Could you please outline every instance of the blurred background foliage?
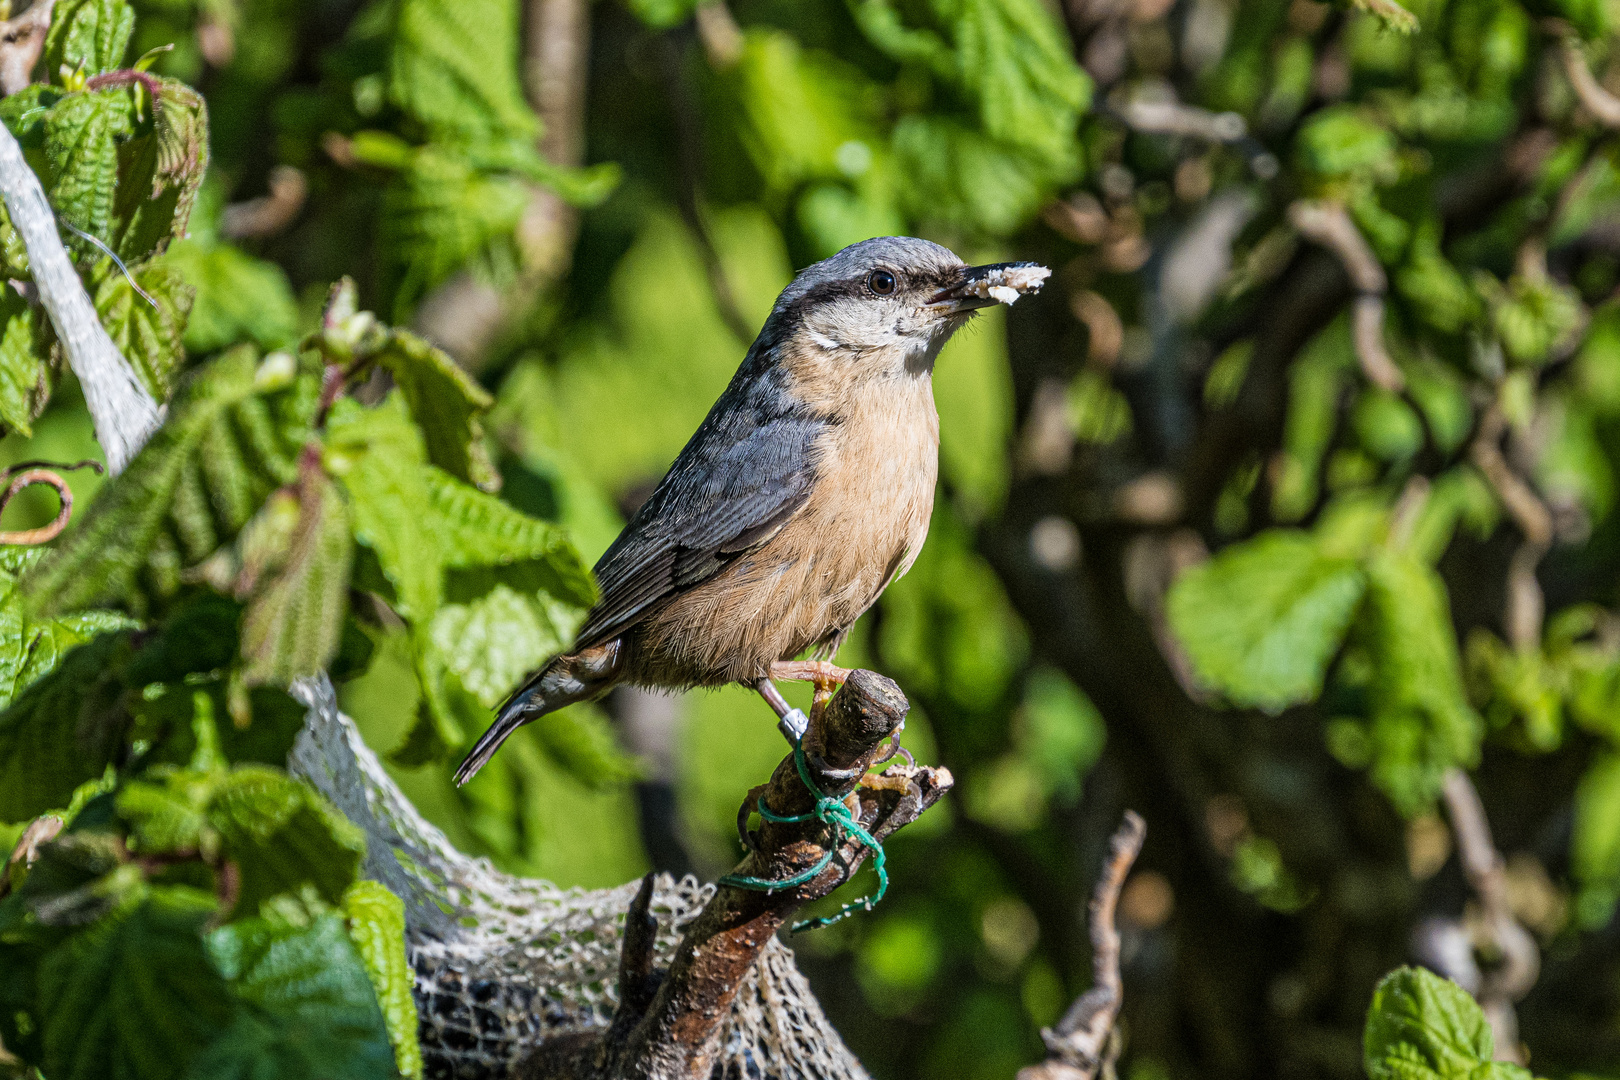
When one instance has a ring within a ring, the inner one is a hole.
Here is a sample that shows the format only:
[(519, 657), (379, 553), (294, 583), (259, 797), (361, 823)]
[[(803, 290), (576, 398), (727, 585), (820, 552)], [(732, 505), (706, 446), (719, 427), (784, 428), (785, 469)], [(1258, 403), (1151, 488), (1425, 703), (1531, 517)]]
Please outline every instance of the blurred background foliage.
[[(1133, 1078), (1361, 1076), (1361, 1020), (1379, 976), (1407, 959), (1426, 917), (1461, 918), (1470, 898), (1435, 800), (1445, 768), (1475, 772), (1503, 852), (1515, 911), (1544, 945), (1544, 972), (1519, 1012), (1538, 1075), (1620, 1076), (1620, 638), (1615, 474), (1620, 454), (1620, 66), (1606, 0), (1364, 0), (702, 0), (139, 0), (129, 59), (166, 44), (152, 70), (200, 89), (209, 107), (211, 160), (185, 238), (157, 258), (196, 290), (182, 336), (187, 363), (239, 342), (282, 349), (311, 329), (336, 278), (354, 277), (362, 305), (443, 345), (495, 398), (484, 427), (505, 502), (566, 528), (588, 563), (604, 549), (701, 419), (794, 270), (872, 234), (925, 234), (973, 261), (1036, 258), (1057, 271), (1043, 295), (976, 320), (939, 359), (942, 476), (928, 548), (859, 626), (838, 661), (896, 677), (914, 702), (905, 744), (958, 777), (954, 796), (890, 845), (891, 892), (876, 912), (793, 942), (829, 1016), (876, 1077), (1005, 1077), (1041, 1054), (1038, 1035), (1090, 981), (1084, 905), (1108, 835), (1126, 805), (1147, 816), (1149, 843), (1124, 897), (1126, 1074)], [(447, 779), (461, 748), (412, 741), (422, 692), (409, 634), (383, 619), (368, 664), (341, 697), (410, 797), (461, 846), (512, 871), (594, 888), (658, 868), (713, 877), (735, 862), (737, 802), (781, 757), (779, 738), (754, 696), (735, 689), (668, 699), (626, 693), (525, 730), (464, 790)], [(82, 399), (66, 375), (41, 414), (8, 419), (4, 461), (96, 455)], [(465, 693), (439, 742), (471, 741), (492, 703)], [(11, 529), (53, 517), (50, 495), (31, 489), (6, 514)], [(102, 481), (84, 471), (69, 478), (82, 507)]]

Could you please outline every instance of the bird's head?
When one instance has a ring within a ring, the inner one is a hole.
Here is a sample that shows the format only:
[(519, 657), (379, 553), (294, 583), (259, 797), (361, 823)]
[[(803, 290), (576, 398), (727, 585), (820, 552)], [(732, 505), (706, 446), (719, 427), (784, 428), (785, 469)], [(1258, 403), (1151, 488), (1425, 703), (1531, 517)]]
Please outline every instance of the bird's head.
[(1034, 263), (1005, 263), (970, 267), (944, 246), (912, 237), (881, 237), (857, 243), (802, 271), (780, 297), (764, 332), (777, 347), (788, 346), (797, 354), (820, 354), (829, 363), (851, 363), (892, 373), (897, 366), (914, 373), (927, 373), (944, 342), (979, 309), (1015, 301), (1020, 294), (1038, 291), (1051, 271)]

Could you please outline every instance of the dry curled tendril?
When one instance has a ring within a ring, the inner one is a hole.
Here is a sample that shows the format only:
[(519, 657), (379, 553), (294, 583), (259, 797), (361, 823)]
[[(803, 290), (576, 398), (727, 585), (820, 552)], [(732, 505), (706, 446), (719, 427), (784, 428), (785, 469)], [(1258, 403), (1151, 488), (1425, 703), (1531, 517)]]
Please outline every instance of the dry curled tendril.
[(90, 468), (100, 475), (104, 467), (98, 462), (88, 459), (69, 465), (38, 461), (21, 462), (0, 470), (0, 481), (10, 481), (0, 498), (0, 515), (14, 497), (27, 487), (38, 485), (48, 485), (56, 491), (61, 505), (56, 518), (47, 525), (35, 529), (12, 531), (0, 530), (0, 545), (29, 546), (45, 543), (54, 539), (65, 529), (72, 512), (72, 492), (59, 472)]

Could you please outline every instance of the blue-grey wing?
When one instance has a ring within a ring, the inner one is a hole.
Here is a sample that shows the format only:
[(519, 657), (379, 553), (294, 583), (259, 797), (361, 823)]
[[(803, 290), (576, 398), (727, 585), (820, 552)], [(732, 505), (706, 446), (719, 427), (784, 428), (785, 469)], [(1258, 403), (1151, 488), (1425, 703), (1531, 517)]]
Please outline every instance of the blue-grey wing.
[(807, 501), (814, 479), (814, 440), (828, 423), (791, 406), (769, 375), (749, 379), (746, 364), (666, 475), (594, 569), (602, 595), (578, 636), (576, 648), (586, 648), (620, 635), (664, 599), (707, 580), (745, 552), (767, 541)]

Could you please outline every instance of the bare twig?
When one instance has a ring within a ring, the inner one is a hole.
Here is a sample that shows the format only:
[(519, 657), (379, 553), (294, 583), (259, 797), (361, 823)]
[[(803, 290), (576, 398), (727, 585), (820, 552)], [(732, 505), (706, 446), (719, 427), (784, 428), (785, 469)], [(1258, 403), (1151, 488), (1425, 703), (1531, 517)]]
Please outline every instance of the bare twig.
[(51, 19), (55, 0), (35, 0), (25, 11), (0, 23), (0, 96), (7, 96), (19, 92), (30, 84), (33, 71), (41, 54)]
[(1352, 337), (1359, 364), (1369, 381), (1390, 393), (1399, 393), (1404, 387), (1404, 377), (1387, 352), (1383, 339), (1384, 295), (1387, 290), (1387, 275), (1368, 244), (1342, 205), (1334, 202), (1315, 200), (1298, 200), (1288, 208), (1289, 221), (1301, 235), (1327, 248), (1339, 259), (1358, 294), (1352, 307)]
[[(620, 1004), (607, 1036), (548, 1042), (520, 1071), (526, 1078), (707, 1078), (714, 1064), (722, 1025), (740, 985), (774, 935), (800, 906), (825, 896), (849, 879), (868, 854), (865, 846), (846, 835), (836, 842), (830, 861), (809, 881), (772, 891), (723, 884), (685, 934), (671, 967), (660, 976), (651, 969), (651, 935), (642, 897), (651, 897), (648, 883), (630, 910), (621, 958)], [(894, 682), (868, 671), (855, 671), (812, 722), (804, 743), (810, 777), (829, 797), (855, 801), (861, 825), (879, 842), (916, 818), (952, 786), (951, 775), (944, 769), (891, 766), (881, 789), (856, 786), (903, 721), (909, 705)], [(810, 815), (816, 799), (799, 777), (792, 754), (779, 764), (761, 798), (783, 821), (764, 819), (737, 874), (757, 880), (783, 881), (823, 863), (833, 833)]]
[(28, 252), (31, 275), (74, 372), (79, 377), (97, 436), (113, 474), (120, 473), (161, 422), (162, 413), (103, 327), (59, 236), (56, 220), (37, 177), (27, 163), (14, 136), (0, 124), (0, 194)]
[(16, 475), (0, 498), (0, 512), (4, 511), (12, 499), (25, 488), (35, 485), (51, 486), (57, 493), (61, 505), (56, 518), (46, 526), (28, 530), (14, 531), (0, 531), (0, 545), (24, 546), (45, 543), (56, 538), (66, 528), (71, 514), (73, 501), (71, 491), (61, 475), (47, 469), (28, 469)]
[(734, 66), (740, 60), (744, 44), (742, 33), (733, 15), (723, 0), (702, 0), (694, 9), (694, 19), (709, 65), (717, 70), (726, 70)]
[(1506, 429), (1506, 419), (1499, 404), (1493, 403), (1482, 417), (1471, 451), (1472, 459), (1493, 489), (1524, 537), (1512, 560), (1509, 572), (1507, 606), (1504, 619), (1509, 640), (1519, 650), (1534, 648), (1540, 641), (1544, 610), (1544, 597), (1536, 576), (1536, 568), (1550, 547), (1553, 536), (1552, 514), (1527, 482), (1510, 466), (1499, 446)]
[(308, 184), (303, 171), (291, 166), (281, 165), (270, 170), (267, 195), (226, 206), (222, 214), (221, 231), (225, 236), (235, 239), (274, 235), (292, 223), (304, 206), (308, 193)]
[(1573, 91), (1583, 108), (1605, 127), (1620, 128), (1620, 99), (1603, 87), (1591, 73), (1581, 49), (1579, 40), (1567, 26), (1554, 25), (1560, 39), (1558, 50), (1564, 71)]
[(1094, 961), (1094, 985), (1074, 1002), (1056, 1027), (1040, 1032), (1048, 1051), (1047, 1060), (1019, 1071), (1019, 1080), (1090, 1080), (1109, 1070), (1119, 1049), (1114, 1027), (1124, 995), (1120, 974), (1120, 939), (1113, 916), (1124, 882), (1145, 840), (1146, 824), (1135, 812), (1126, 811), (1123, 822), (1110, 841), (1109, 857), (1090, 904), (1090, 929)]
[(1482, 973), (1476, 996), (1494, 1031), (1497, 1060), (1525, 1064), (1525, 1056), (1518, 1035), (1514, 1003), (1526, 994), (1539, 977), (1540, 953), (1534, 938), (1514, 917), (1509, 901), (1503, 858), (1494, 846), (1489, 823), (1475, 787), (1465, 772), (1455, 767), (1445, 773), (1442, 791), (1464, 873), (1479, 899), (1483, 917), (1484, 942), (1476, 942), (1498, 956), (1500, 961)]
[(1234, 112), (1217, 113), (1174, 100), (1158, 100), (1136, 97), (1111, 104), (1113, 112), (1129, 127), (1137, 132), (1186, 136), (1211, 142), (1230, 143), (1241, 141), (1247, 134), (1246, 124), (1242, 116)]
[(8, 894), (11, 887), (11, 869), (19, 864), (26, 868), (31, 866), (38, 857), (39, 848), (59, 835), (64, 825), (64, 819), (52, 813), (34, 819), (24, 830), (0, 873), (0, 899)]

